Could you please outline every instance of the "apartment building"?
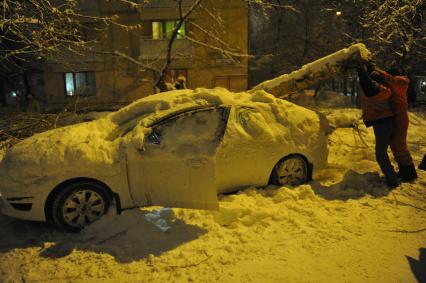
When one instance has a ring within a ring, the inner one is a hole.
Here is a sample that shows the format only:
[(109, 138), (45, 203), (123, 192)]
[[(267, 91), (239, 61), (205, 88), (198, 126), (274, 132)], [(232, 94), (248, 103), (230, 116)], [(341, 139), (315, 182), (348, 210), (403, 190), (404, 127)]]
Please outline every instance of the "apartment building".
[[(151, 0), (141, 8), (133, 9), (126, 4), (104, 1), (87, 1), (83, 8), (85, 12), (98, 16), (118, 15), (121, 23), (131, 26), (139, 24), (141, 28), (127, 31), (114, 24), (103, 30), (97, 29), (97, 23), (88, 21), (84, 26), (93, 27), (84, 30), (86, 38), (97, 40), (91, 51), (82, 56), (69, 56), (64, 64), (46, 62), (41, 65), (40, 72), (32, 75), (30, 81), (33, 91), (45, 110), (74, 109), (96, 108), (101, 109), (117, 108), (140, 98), (154, 93), (153, 83), (157, 74), (154, 70), (159, 69), (165, 64), (167, 47), (173, 30), (179, 18), (179, 11), (176, 1), (168, 0)], [(227, 47), (235, 53), (248, 54), (248, 6), (245, 0), (224, 0), (210, 1), (204, 0), (201, 7), (193, 11), (180, 29), (172, 49), (172, 59), (165, 81), (173, 85), (179, 76), (185, 76), (187, 88), (207, 87), (205, 88), (224, 87), (234, 91), (242, 91), (247, 88), (248, 60), (245, 56), (231, 58), (223, 52)], [(194, 1), (184, 1), (183, 12), (188, 11)]]

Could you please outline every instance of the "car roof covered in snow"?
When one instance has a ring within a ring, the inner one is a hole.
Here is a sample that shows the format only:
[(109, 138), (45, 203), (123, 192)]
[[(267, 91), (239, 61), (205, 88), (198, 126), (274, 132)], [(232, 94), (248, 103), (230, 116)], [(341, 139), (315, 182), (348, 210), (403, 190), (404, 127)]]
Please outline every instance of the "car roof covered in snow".
[(189, 109), (200, 106), (239, 105), (255, 107), (259, 103), (276, 103), (277, 100), (281, 100), (274, 97), (274, 96), (263, 91), (258, 91), (252, 94), (244, 92), (234, 93), (222, 88), (208, 89), (198, 88), (194, 90), (187, 89), (183, 90), (175, 90), (151, 95), (140, 99), (124, 107), (118, 111), (111, 114), (110, 117), (111, 121), (119, 125), (127, 122), (137, 117), (141, 117), (152, 116), (157, 117), (167, 115), (171, 113), (178, 112), (183, 109)]

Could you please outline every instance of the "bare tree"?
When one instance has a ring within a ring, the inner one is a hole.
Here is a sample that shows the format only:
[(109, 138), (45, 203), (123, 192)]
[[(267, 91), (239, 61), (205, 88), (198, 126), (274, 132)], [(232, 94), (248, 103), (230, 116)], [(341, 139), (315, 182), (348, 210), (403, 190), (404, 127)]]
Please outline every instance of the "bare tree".
[(341, 23), (341, 19), (337, 16), (335, 12), (325, 8), (327, 3), (327, 0), (269, 0), (268, 3), (273, 3), (274, 6), (265, 11), (264, 4), (260, 5), (253, 4), (252, 8), (256, 11), (260, 10), (265, 13), (257, 13), (261, 16), (264, 15), (264, 25), (261, 30), (254, 33), (254, 29), (252, 29), (251, 39), (252, 43), (252, 52), (256, 54), (260, 52), (264, 55), (262, 59), (267, 58), (267, 63), (261, 66), (259, 70), (251, 69), (255, 73), (256, 78), (251, 83), (259, 82), (263, 79), (268, 79), (297, 69), (303, 65), (316, 59), (345, 47), (345, 43), (341, 36), (339, 27)]
[(184, 12), (182, 5), (184, 0), (178, 0), (179, 19), (174, 29), (167, 45), (166, 58), (165, 62), (161, 68), (158, 73), (157, 79), (154, 84), (160, 91), (166, 91), (165, 80), (165, 76), (168, 69), (172, 61), (172, 51), (173, 45), (178, 35), (179, 31), (188, 18), (201, 4), (203, 0), (197, 0)]
[[(165, 50), (159, 50), (157, 58), (149, 63), (144, 62), (124, 52), (113, 50), (109, 52), (120, 57), (138, 66), (139, 70), (144, 71), (152, 71), (154, 79), (152, 83), (155, 91), (163, 91), (167, 90), (165, 79), (171, 64), (178, 57), (174, 50), (176, 39), (180, 36), (195, 45), (201, 46), (215, 53), (222, 57), (237, 61), (241, 58), (250, 56), (237, 47), (231, 45), (227, 40), (227, 32), (226, 23), (217, 8), (218, 4), (214, 1), (210, 0), (174, 0), (177, 11), (177, 17), (174, 28), (169, 37)], [(190, 29), (184, 34), (180, 34), (180, 30), (184, 25)], [(144, 4), (139, 9), (142, 14), (144, 11)], [(202, 22), (195, 19), (204, 19)]]
[(388, 1), (369, 1), (364, 10), (364, 14), (362, 20), (363, 25), (367, 27), (370, 33), (367, 39), (383, 59), (390, 65), (397, 66), (403, 70), (407, 69), (409, 64), (413, 64), (416, 60), (425, 62), (426, 58), (426, 3), (422, 0), (390, 0)]
[(397, 67), (404, 71), (410, 71), (410, 69), (417, 67), (417, 71), (425, 67), (426, 59), (426, 24), (425, 20), (426, 14), (426, 2), (423, 0), (393, 0), (381, 1), (377, 0), (369, 1), (363, 0), (348, 1), (329, 0), (327, 8), (337, 11), (342, 11), (341, 17), (344, 23), (341, 27), (343, 33), (349, 43), (360, 42), (366, 43), (370, 50), (374, 51), (381, 65)]
[[(84, 0), (80, 1), (68, 0), (63, 1), (49, 0), (2, 0), (0, 4), (0, 75), (2, 83), (8, 84), (11, 89), (23, 89), (21, 96), (26, 97), (30, 91), (30, 87), (28, 83), (27, 71), (36, 68), (41, 62), (50, 61), (62, 63), (66, 63), (70, 55), (81, 55), (90, 48), (93, 42), (84, 38), (84, 30), (88, 28), (84, 23), (88, 21), (98, 22), (100, 28), (113, 24), (121, 27), (126, 30), (140, 27), (138, 25), (130, 26), (119, 23), (119, 19), (116, 15), (102, 17), (82, 13), (79, 6)], [(125, 0), (114, 0), (126, 4), (134, 8), (140, 7), (137, 1)], [(4, 92), (2, 100), (4, 102)]]

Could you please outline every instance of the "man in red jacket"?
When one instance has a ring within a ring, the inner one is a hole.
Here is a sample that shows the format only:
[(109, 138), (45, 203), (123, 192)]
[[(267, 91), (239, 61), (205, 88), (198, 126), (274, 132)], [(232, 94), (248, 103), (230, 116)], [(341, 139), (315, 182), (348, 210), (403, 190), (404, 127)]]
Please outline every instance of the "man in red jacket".
[(408, 111), (407, 91), (409, 83), (409, 79), (406, 77), (401, 75), (396, 69), (392, 69), (386, 72), (377, 67), (374, 67), (370, 77), (379, 84), (388, 88), (391, 90), (391, 95), (390, 100), (392, 109), (394, 113), (394, 131), (390, 145), (395, 158), (398, 164), (400, 177), (403, 182), (409, 182), (413, 181), (418, 177), (413, 162), (411, 155), (407, 147), (407, 143), (406, 141), (409, 122)]
[(370, 78), (370, 71), (367, 62), (362, 62), (358, 69), (358, 74), (361, 87), (363, 91), (361, 95), (361, 105), (364, 123), (368, 127), (372, 126), (375, 137), (375, 153), (376, 159), (385, 177), (386, 183), (391, 188), (397, 187), (399, 184), (398, 176), (393, 167), (390, 161), (387, 151), (392, 141), (394, 126), (394, 114), (390, 104), (391, 94), (391, 89), (377, 83)]

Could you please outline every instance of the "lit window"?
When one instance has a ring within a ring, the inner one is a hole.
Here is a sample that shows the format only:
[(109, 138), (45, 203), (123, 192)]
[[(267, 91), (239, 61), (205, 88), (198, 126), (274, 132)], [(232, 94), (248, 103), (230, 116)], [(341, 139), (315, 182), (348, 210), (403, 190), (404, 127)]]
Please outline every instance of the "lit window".
[(75, 73), (65, 73), (65, 90), (67, 96), (86, 96), (95, 95), (96, 85), (95, 72), (79, 72)]
[(162, 39), (162, 33), (163, 27), (162, 22), (152, 22), (152, 38), (155, 39)]
[[(165, 20), (161, 21), (153, 21), (152, 24), (152, 38), (155, 39), (170, 39), (176, 26), (178, 25), (179, 21), (173, 20)], [(178, 39), (183, 39), (185, 36), (185, 22), (183, 22), (182, 25), (178, 31), (177, 38)]]

